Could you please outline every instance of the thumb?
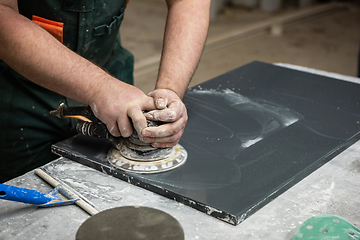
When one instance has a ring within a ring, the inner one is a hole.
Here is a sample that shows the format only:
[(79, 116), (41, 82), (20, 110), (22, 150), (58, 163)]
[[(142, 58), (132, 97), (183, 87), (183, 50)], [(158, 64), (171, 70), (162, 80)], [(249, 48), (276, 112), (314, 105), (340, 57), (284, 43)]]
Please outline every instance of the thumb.
[(154, 102), (157, 109), (161, 110), (166, 108), (168, 104), (168, 94), (167, 90), (163, 89), (159, 89), (154, 91), (150, 93), (149, 92), (149, 96), (154, 98)]

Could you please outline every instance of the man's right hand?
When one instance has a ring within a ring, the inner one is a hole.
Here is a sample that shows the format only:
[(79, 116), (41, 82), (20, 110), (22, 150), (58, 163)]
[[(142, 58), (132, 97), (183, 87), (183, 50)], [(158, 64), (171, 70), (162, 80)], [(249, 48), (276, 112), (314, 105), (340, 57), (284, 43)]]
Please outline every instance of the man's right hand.
[[(145, 117), (142, 112), (145, 110), (150, 111), (156, 109), (153, 98), (146, 95), (139, 89), (131, 85), (122, 82), (116, 79), (113, 79), (109, 81), (104, 81), (104, 85), (100, 86), (98, 90), (91, 99), (89, 103), (96, 117), (106, 124), (109, 131), (113, 136), (129, 137), (133, 131), (133, 124), (140, 138), (143, 139), (142, 130), (147, 127), (147, 122)], [(130, 119), (133, 121), (132, 125)]]

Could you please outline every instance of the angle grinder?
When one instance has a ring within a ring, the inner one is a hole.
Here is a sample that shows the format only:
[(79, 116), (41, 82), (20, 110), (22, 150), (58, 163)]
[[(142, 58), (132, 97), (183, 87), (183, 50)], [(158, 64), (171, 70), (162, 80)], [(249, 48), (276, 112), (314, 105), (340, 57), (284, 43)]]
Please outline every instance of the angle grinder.
[[(107, 155), (107, 159), (111, 165), (119, 169), (126, 171), (145, 174), (162, 172), (174, 169), (184, 164), (187, 158), (187, 151), (179, 144), (169, 148), (155, 148), (150, 144), (140, 140), (135, 129), (129, 138), (117, 137), (112, 136), (103, 122), (93, 122), (86, 117), (95, 117), (90, 107), (67, 107), (64, 103), (60, 103), (57, 109), (50, 112), (50, 116), (55, 116), (61, 118), (65, 118), (69, 117), (81, 120), (76, 124), (76, 131), (81, 134), (87, 136), (108, 139), (115, 147), (109, 151)], [(164, 124), (164, 122), (147, 120), (148, 127), (156, 127)]]

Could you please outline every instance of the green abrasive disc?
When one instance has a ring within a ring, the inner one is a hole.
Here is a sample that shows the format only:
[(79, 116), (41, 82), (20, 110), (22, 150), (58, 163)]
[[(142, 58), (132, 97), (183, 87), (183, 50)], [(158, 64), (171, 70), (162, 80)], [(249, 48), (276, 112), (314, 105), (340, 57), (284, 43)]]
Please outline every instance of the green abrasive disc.
[(332, 215), (320, 215), (311, 218), (305, 221), (297, 230), (293, 236), (292, 240), (321, 240), (330, 239), (353, 240), (360, 240), (360, 230), (356, 227), (344, 219), (340, 217)]
[(184, 232), (179, 222), (175, 218), (164, 212), (156, 209), (145, 207), (126, 206), (106, 210), (95, 215), (86, 220), (80, 227), (77, 232), (76, 237), (77, 240), (106, 240), (110, 239), (129, 240), (138, 240), (142, 239), (153, 240), (166, 240), (170, 239), (175, 240), (184, 240)]

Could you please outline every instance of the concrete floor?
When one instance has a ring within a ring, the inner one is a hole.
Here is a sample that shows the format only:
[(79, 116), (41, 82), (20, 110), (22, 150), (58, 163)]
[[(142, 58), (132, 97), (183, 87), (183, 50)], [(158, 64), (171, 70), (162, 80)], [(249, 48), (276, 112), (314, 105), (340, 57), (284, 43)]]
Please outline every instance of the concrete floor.
[[(305, 20), (285, 27), (282, 36), (276, 37), (264, 32), (211, 51), (206, 48), (190, 86), (193, 86), (255, 60), (271, 63), (287, 63), (353, 76), (357, 76), (358, 57), (360, 42), (360, 2), (355, 0), (346, 2), (347, 8), (335, 12)], [(158, 66), (157, 62), (161, 53), (163, 32), (167, 10), (165, 1), (157, 0), (132, 0), (128, 5), (126, 15), (122, 27), (122, 44), (135, 55), (135, 85), (147, 93), (153, 89), (156, 79)], [(210, 25), (208, 37), (208, 43), (220, 35), (244, 28), (252, 24), (269, 20), (277, 16), (281, 16), (298, 10), (291, 7), (273, 14), (263, 12), (258, 9), (251, 10), (237, 7), (225, 7)], [(151, 66), (147, 69), (143, 66)]]

